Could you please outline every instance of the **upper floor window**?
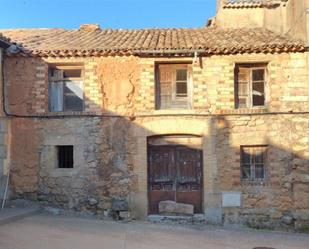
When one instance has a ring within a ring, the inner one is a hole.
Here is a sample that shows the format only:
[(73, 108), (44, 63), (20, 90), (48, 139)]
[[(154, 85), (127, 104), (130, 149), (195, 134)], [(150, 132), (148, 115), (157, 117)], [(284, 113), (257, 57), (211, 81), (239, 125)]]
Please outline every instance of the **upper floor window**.
[(84, 108), (84, 102), (83, 79), (83, 71), (82, 67), (78, 66), (55, 66), (49, 68), (49, 109), (51, 112), (72, 111), (82, 111)]
[(235, 76), (236, 108), (249, 108), (261, 106), (265, 106), (266, 100), (266, 96), (265, 92), (266, 86), (266, 64), (240, 64), (236, 66), (235, 72)]
[(265, 165), (266, 161), (266, 156), (267, 146), (261, 145), (263, 146), (241, 146), (241, 172), (242, 180), (253, 180), (251, 181), (260, 180), (264, 180), (266, 177), (266, 169)]
[(191, 88), (191, 65), (187, 64), (158, 64), (156, 72), (156, 103), (157, 109), (187, 109), (191, 107), (191, 96), (190, 92)]

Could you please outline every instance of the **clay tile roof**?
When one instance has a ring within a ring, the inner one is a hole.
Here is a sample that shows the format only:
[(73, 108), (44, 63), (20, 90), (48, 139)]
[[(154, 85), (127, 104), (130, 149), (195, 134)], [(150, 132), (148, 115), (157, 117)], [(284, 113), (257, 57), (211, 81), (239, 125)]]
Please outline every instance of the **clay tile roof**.
[(5, 48), (9, 46), (10, 44), (10, 43), (9, 39), (5, 37), (0, 33), (0, 47), (4, 47)]
[(226, 0), (224, 5), (223, 8), (259, 8), (268, 7), (268, 8), (272, 7), (279, 6), (281, 2), (286, 2), (289, 0)]
[(192, 53), (197, 50), (202, 53), (207, 54), (223, 54), (248, 53), (260, 53), (298, 51), (304, 51), (305, 47), (301, 41), (294, 40), (277, 34), (262, 28), (246, 29), (223, 29), (212, 26), (213, 27), (195, 28), (153, 29), (125, 30), (114, 30), (110, 29), (90, 31), (73, 30), (69, 30), (57, 28), (49, 29), (28, 29), (0, 30), (3, 34), (11, 39), (15, 43), (19, 44), (24, 55), (47, 57), (90, 56), (121, 55), (162, 54), (179, 54)]

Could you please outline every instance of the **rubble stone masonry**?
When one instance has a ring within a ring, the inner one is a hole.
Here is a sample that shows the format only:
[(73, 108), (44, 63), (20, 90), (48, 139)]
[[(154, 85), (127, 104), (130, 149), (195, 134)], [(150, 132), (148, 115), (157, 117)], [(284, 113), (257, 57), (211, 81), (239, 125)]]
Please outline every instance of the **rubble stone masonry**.
[[(189, 134), (201, 136), (203, 141), (204, 209), (206, 221), (217, 223), (241, 223), (261, 227), (301, 227), (309, 224), (309, 94), (307, 53), (283, 53), (279, 54), (247, 54), (204, 57), (196, 61), (191, 58), (140, 58), (132, 56), (125, 57), (53, 58), (28, 58), (8, 57), (5, 61), (5, 81), (9, 113), (23, 115), (40, 115), (35, 118), (11, 117), (11, 190), (14, 196), (24, 196), (38, 200), (43, 204), (106, 216), (110, 215), (112, 198), (124, 198), (128, 200), (132, 218), (143, 218), (147, 216), (148, 203), (147, 198), (147, 137), (155, 135), (178, 134)], [(48, 63), (84, 63), (84, 73), (85, 112), (48, 113)], [(159, 62), (181, 62), (188, 61), (193, 63), (192, 110), (155, 110), (155, 65)], [(235, 63), (248, 63), (267, 62), (267, 104), (265, 108), (235, 109), (234, 86), (234, 73)], [(269, 145), (267, 157), (267, 181), (246, 183), (240, 181), (240, 145)], [(56, 145), (74, 145), (74, 169), (57, 169), (56, 164)], [(226, 207), (221, 204), (224, 193), (241, 193), (241, 204), (236, 207)], [(80, 116), (89, 114), (98, 116)], [(69, 114), (74, 116), (64, 117)]]

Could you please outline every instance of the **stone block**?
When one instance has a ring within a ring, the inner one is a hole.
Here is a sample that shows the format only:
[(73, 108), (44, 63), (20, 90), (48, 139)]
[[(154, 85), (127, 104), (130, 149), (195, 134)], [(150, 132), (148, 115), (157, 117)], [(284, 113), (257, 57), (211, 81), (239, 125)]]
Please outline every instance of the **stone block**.
[(173, 201), (161, 201), (159, 204), (159, 212), (160, 214), (179, 215), (186, 215), (193, 216), (194, 214), (194, 206), (189, 204), (177, 203)]
[(125, 220), (130, 218), (130, 212), (126, 211), (123, 211), (119, 212), (119, 217), (121, 220)]
[(241, 205), (241, 193), (239, 192), (223, 192), (222, 195), (222, 207), (240, 207)]
[(89, 205), (94, 206), (98, 204), (98, 201), (94, 198), (88, 198), (88, 201)]

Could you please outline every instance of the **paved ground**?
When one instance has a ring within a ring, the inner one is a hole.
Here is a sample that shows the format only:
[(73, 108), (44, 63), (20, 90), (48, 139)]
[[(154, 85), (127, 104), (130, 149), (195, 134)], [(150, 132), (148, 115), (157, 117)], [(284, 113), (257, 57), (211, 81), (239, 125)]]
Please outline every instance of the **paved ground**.
[(150, 249), (154, 248), (183, 249), (187, 248), (206, 249), (251, 249), (255, 247), (272, 247), (278, 249), (309, 249), (309, 235), (260, 231), (223, 229), (215, 227), (197, 226), (162, 225), (137, 222), (126, 224), (96, 220), (40, 214), (35, 216), (27, 217), (21, 220), (6, 224), (0, 226), (0, 249), (110, 249)]
[(36, 205), (28, 205), (30, 206), (22, 207), (15, 206), (7, 207), (3, 208), (5, 209), (0, 209), (0, 225), (20, 219), (34, 214), (40, 211), (40, 207)]

